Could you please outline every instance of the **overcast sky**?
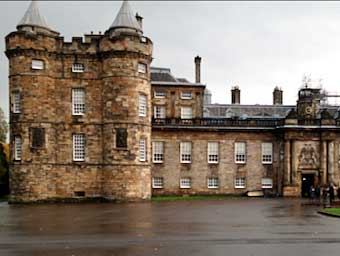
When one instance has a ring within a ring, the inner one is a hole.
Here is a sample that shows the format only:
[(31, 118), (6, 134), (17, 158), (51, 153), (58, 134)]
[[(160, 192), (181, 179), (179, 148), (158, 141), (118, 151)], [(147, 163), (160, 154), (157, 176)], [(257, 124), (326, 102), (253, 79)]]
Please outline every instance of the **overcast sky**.
[[(295, 104), (297, 92), (302, 82), (302, 78), (305, 73), (311, 73), (314, 79), (322, 78), (324, 87), (329, 91), (340, 91), (340, 2), (242, 2), (148, 1), (129, 1), (133, 9), (144, 17), (144, 34), (154, 42), (154, 57), (153, 66), (170, 68), (176, 76), (194, 80), (194, 58), (198, 53), (202, 58), (202, 80), (213, 93), (213, 103), (230, 103), (230, 90), (232, 86), (239, 85), (241, 92), (241, 104), (271, 104), (273, 87), (280, 86), (284, 91), (284, 104)], [(105, 31), (112, 23), (121, 5), (121, 1), (65, 1), (41, 1), (39, 5), (41, 14), (45, 16), (50, 27), (58, 31), (68, 40), (73, 36), (80, 36), (91, 31)], [(29, 5), (29, 1), (0, 1), (0, 8), (0, 57), (0, 105), (8, 117), (8, 61), (3, 53), (5, 49), (4, 38), (9, 32), (13, 31)]]

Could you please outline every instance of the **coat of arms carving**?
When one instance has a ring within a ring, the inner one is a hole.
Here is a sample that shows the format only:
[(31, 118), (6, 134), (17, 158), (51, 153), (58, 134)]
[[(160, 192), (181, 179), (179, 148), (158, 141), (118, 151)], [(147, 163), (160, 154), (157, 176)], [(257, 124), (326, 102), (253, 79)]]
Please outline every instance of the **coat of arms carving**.
[(319, 156), (317, 152), (314, 147), (310, 144), (305, 144), (303, 148), (302, 148), (298, 157), (299, 161), (299, 167), (302, 168), (318, 168), (319, 164)]

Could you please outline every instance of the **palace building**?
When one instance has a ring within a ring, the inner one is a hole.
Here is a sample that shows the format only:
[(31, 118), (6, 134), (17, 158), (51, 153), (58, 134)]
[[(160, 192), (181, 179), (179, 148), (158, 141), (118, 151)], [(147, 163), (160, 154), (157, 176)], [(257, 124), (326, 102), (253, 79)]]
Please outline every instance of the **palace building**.
[(38, 9), (37, 2), (33, 0), (16, 30), (6, 36), (6, 54), (9, 60), (10, 114), (10, 140), (12, 151), (10, 179), (11, 202), (24, 202), (79, 198), (104, 198), (110, 200), (133, 200), (148, 199), (153, 195), (244, 194), (248, 192), (259, 191), (268, 195), (291, 196), (304, 196), (308, 194), (310, 186), (320, 186), (332, 183), (338, 187), (340, 180), (340, 111), (338, 106), (325, 104), (326, 93), (319, 88), (310, 86), (308, 82), (300, 89), (296, 105), (283, 105), (283, 91), (278, 87), (273, 90), (273, 105), (241, 105), (241, 89), (236, 86), (231, 88), (232, 94), (231, 104), (211, 104), (211, 93), (201, 81), (201, 59), (198, 55), (194, 60), (195, 68), (195, 82), (175, 77), (168, 68), (151, 67), (153, 43), (143, 33), (142, 17), (133, 13), (128, 2), (124, 1), (111, 26), (102, 34), (87, 33), (84, 38), (74, 36), (71, 42), (66, 42), (60, 34), (49, 27)]

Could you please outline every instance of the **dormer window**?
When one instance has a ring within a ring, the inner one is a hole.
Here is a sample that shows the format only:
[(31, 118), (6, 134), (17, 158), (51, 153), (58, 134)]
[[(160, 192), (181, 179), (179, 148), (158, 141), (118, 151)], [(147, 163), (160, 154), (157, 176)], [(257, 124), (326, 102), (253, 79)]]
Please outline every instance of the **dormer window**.
[(143, 63), (138, 63), (138, 72), (144, 74), (145, 74), (147, 69), (147, 65)]
[(185, 91), (181, 93), (181, 99), (192, 99), (192, 93), (187, 91)]
[(34, 59), (33, 61), (32, 59), (32, 69), (37, 70), (43, 70), (44, 68), (44, 61), (42, 60), (38, 60)]
[(85, 69), (84, 64), (76, 63), (75, 62), (72, 66), (72, 72), (75, 73), (83, 73)]

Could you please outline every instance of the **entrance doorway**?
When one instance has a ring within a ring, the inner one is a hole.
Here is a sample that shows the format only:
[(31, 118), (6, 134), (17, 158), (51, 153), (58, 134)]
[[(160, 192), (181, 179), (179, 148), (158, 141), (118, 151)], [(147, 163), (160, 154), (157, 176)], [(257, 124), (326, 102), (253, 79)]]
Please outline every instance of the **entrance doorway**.
[(302, 181), (301, 196), (304, 197), (310, 197), (310, 187), (313, 186), (314, 186), (314, 174), (302, 174)]

